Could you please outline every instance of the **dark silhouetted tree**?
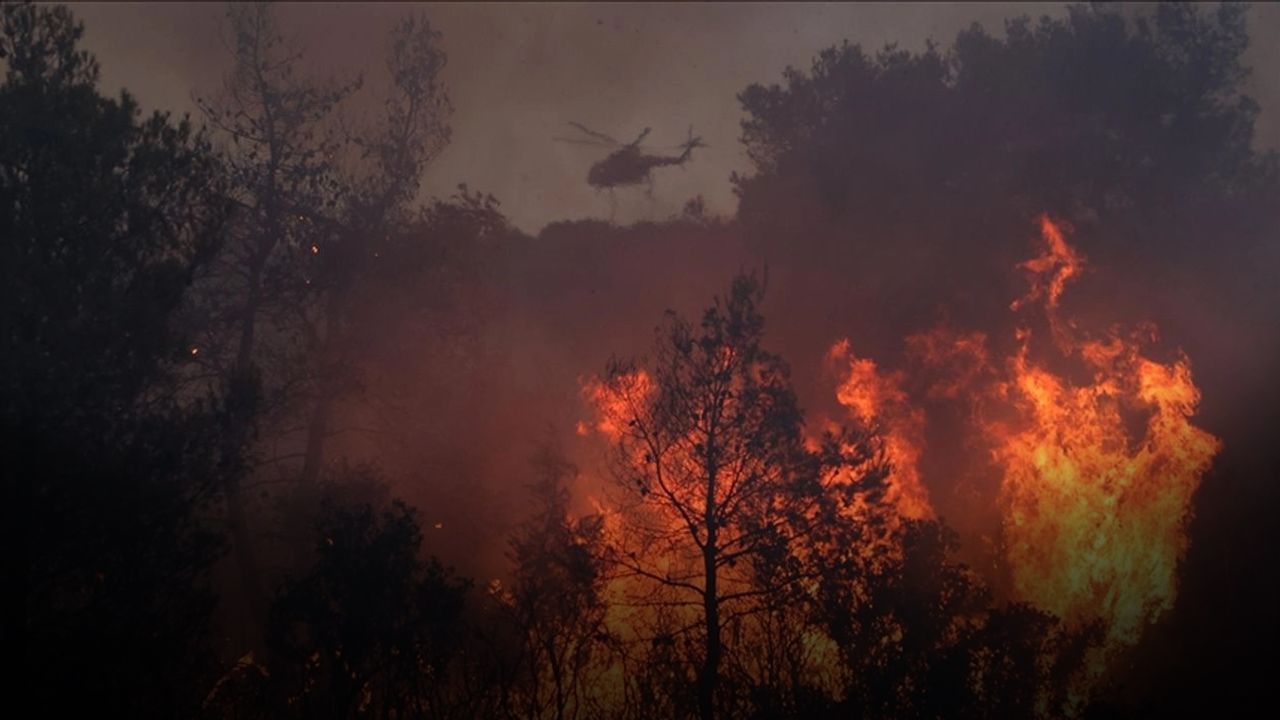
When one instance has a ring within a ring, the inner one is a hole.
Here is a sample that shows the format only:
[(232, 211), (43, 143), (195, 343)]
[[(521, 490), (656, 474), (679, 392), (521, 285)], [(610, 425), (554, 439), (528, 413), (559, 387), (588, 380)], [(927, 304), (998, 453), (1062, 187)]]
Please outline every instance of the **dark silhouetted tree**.
[(437, 33), (422, 19), (406, 18), (390, 35), (388, 62), (391, 90), (382, 113), (371, 127), (351, 130), (340, 113), (362, 82), (319, 82), (305, 77), (303, 54), (286, 39), (265, 3), (229, 6), (229, 43), (235, 63), (221, 98), (200, 102), (207, 118), (226, 142), (233, 198), (239, 207), (227, 248), (200, 281), (201, 298), (188, 309), (191, 322), (205, 331), (204, 361), (216, 373), (232, 407), (241, 408), (240, 421), (226, 439), (229, 446), (252, 446), (257, 457), (255, 478), (228, 478), (228, 521), (233, 538), (246, 612), (237, 622), (247, 643), (258, 644), (255, 630), (264, 617), (268, 578), (264, 578), (262, 538), (249, 531), (254, 514), (242, 485), (280, 481), (269, 473), (314, 484), (321, 480), (325, 444), (344, 429), (331, 421), (340, 401), (363, 393), (360, 366), (372, 339), (396, 321), (417, 320), (416, 307), (391, 315), (393, 295), (424, 281), (443, 249), (414, 207), (422, 172), (448, 140), (448, 97), (438, 75), (446, 64)]
[[(738, 179), (745, 217), (767, 208), (773, 192), (789, 199), (801, 191), (822, 202), (823, 217), (862, 215), (874, 222), (937, 194), (932, 203), (950, 208), (953, 195), (982, 204), (1011, 203), (1008, 209), (1022, 217), (1045, 211), (1076, 219), (1162, 203), (1196, 188), (1199, 192), (1236, 193), (1263, 176), (1269, 164), (1253, 154), (1250, 145), (1258, 105), (1240, 93), (1247, 71), (1240, 59), (1247, 42), (1244, 5), (1226, 3), (1216, 9), (1168, 4), (1128, 17), (1116, 7), (1072, 5), (1064, 19), (1011, 20), (1002, 39), (976, 25), (960, 34), (948, 54), (932, 46), (919, 55), (890, 46), (874, 57), (849, 44), (824, 50), (807, 73), (789, 68), (783, 85), (752, 85), (739, 96), (746, 111), (742, 136), (756, 173)], [(998, 198), (1001, 189), (1015, 194)]]
[[(304, 317), (308, 348), (315, 361), (311, 369), (311, 405), (301, 471), (302, 481), (313, 482), (319, 475), (326, 442), (335, 432), (332, 419), (339, 401), (362, 391), (359, 367), (372, 331), (415, 316), (388, 317), (384, 307), (372, 316), (358, 312), (369, 307), (366, 296), (384, 299), (387, 292), (404, 291), (423, 281), (435, 268), (421, 260), (448, 246), (435, 241), (414, 208), (424, 171), (450, 139), (448, 119), (452, 109), (441, 75), (447, 59), (440, 45), (440, 36), (424, 18), (405, 17), (390, 32), (387, 66), (392, 88), (383, 115), (374, 127), (355, 134), (348, 142), (358, 151), (357, 171), (343, 173), (332, 234), (313, 250), (317, 261), (308, 287), (317, 298)], [(387, 271), (385, 266), (412, 257), (420, 261), (408, 267), (418, 272), (409, 280), (402, 269)], [(398, 243), (425, 246), (426, 252), (413, 253), (414, 248), (394, 247)], [(409, 285), (388, 285), (398, 278)]]
[[(873, 488), (880, 476), (865, 443), (826, 435), (821, 453), (806, 446), (802, 416), (789, 382), (789, 369), (779, 357), (762, 349), (763, 319), (756, 308), (762, 290), (753, 276), (737, 277), (728, 296), (717, 300), (696, 326), (672, 314), (657, 341), (653, 361), (645, 366), (614, 362), (599, 388), (598, 401), (617, 439), (616, 475), (628, 498), (620, 514), (624, 526), (611, 542), (610, 558), (627, 574), (655, 590), (635, 602), (680, 609), (677, 619), (698, 641), (696, 668), (697, 709), (703, 719), (714, 717), (722, 704), (717, 697), (725, 648), (723, 628), (810, 577), (805, 566), (786, 560), (794, 548), (835, 523), (840, 499), (861, 488)], [(860, 469), (852, 472), (831, 472), (841, 465)]]
[[(953, 559), (958, 547), (955, 532), (934, 520), (906, 520), (893, 528), (891, 545), (844, 567), (856, 570), (824, 574), (816, 592), (805, 599), (820, 630), (835, 642), (845, 669), (844, 699), (827, 706), (832, 715), (870, 717), (1063, 717), (1079, 713), (1086, 691), (1084, 672), (1087, 653), (1101, 638), (1094, 628), (1067, 629), (1054, 617), (1025, 605), (996, 606), (990, 590), (975, 573)], [(866, 546), (855, 540), (851, 547)]]
[(459, 651), (462, 635), (459, 624), (468, 583), (458, 580), (435, 560), (421, 560), (421, 533), (414, 513), (398, 501), (381, 513), (367, 505), (345, 508), (330, 505), (322, 514), (318, 524), (317, 564), (304, 576), (287, 584), (273, 605), (268, 639), (278, 660), (271, 668), (278, 712), (305, 717), (406, 716), (444, 717), (442, 704), (452, 660)]
[[(231, 448), (249, 448), (257, 437), (260, 416), (288, 407), (304, 379), (299, 358), (306, 352), (292, 318), (307, 301), (311, 258), (329, 232), (329, 217), (338, 187), (333, 161), (342, 148), (335, 130), (326, 124), (337, 106), (356, 89), (356, 84), (314, 83), (296, 74), (301, 54), (288, 46), (265, 3), (228, 6), (228, 43), (235, 59), (221, 99), (199, 102), (208, 121), (228, 142), (229, 195), (238, 206), (225, 248), (201, 277), (190, 313), (192, 324), (201, 332), (202, 364), (214, 373), (235, 417), (223, 440)], [(260, 624), (265, 617), (269, 590), (253, 531), (249, 496), (241, 488), (246, 478), (235, 474), (226, 476), (227, 518), (239, 580), (243, 610), (234, 622), (242, 643), (261, 647)]]
[[(743, 108), (742, 139), (753, 169), (735, 179), (744, 234), (775, 257), (778, 285), (803, 284), (792, 301), (799, 309), (850, 286), (872, 290), (881, 310), (873, 324), (848, 311), (837, 311), (830, 322), (872, 348), (937, 319), (940, 306), (953, 322), (978, 323), (997, 316), (1009, 292), (1002, 274), (1022, 253), (1020, 227), (1044, 211), (1066, 219), (1078, 229), (1078, 242), (1097, 268), (1123, 268), (1124, 277), (1099, 290), (1116, 309), (1157, 323), (1169, 336), (1194, 335), (1184, 304), (1186, 286), (1203, 287), (1219, 314), (1248, 334), (1259, 313), (1238, 314), (1274, 303), (1269, 277), (1253, 284), (1234, 281), (1242, 266), (1257, 266), (1257, 254), (1280, 226), (1271, 198), (1280, 190), (1277, 157), (1252, 149), (1258, 105), (1244, 93), (1247, 5), (1160, 4), (1139, 8), (1099, 3), (1069, 6), (1063, 18), (1013, 19), (999, 35), (976, 25), (959, 34), (949, 48), (931, 46), (918, 54), (892, 45), (877, 53), (849, 44), (824, 49), (806, 70), (788, 69), (779, 84), (754, 84), (738, 95)], [(1217, 349), (1207, 340), (1193, 357), (1212, 355)]]
[(606, 608), (603, 597), (605, 570), (601, 553), (603, 519), (596, 514), (575, 520), (569, 516), (569, 483), (577, 478), (577, 470), (555, 447), (545, 446), (535, 459), (536, 482), (531, 486), (537, 508), (534, 515), (511, 539), (512, 584), (498, 594), (521, 637), (520, 675), (523, 681), (517, 687), (514, 711), (521, 717), (566, 720), (591, 716), (599, 711), (591, 694), (593, 681), (598, 681), (612, 642), (603, 622)]
[(21, 654), (23, 705), (39, 715), (70, 715), (107, 709), (133, 715), (188, 715), (213, 669), (208, 620), (213, 604), (206, 574), (218, 551), (218, 536), (201, 522), (219, 475), (239, 462), (216, 442), (226, 419), (211, 403), (180, 398), (174, 369), (190, 352), (172, 320), (196, 269), (217, 247), (226, 214), (219, 183), (220, 169), (202, 135), (161, 113), (144, 118), (128, 93), (113, 99), (98, 94), (98, 64), (78, 47), (83, 30), (66, 8), (9, 3), (0, 8), (0, 332), (0, 420), (4, 443), (7, 589), (16, 607), (8, 607), (5, 636)]

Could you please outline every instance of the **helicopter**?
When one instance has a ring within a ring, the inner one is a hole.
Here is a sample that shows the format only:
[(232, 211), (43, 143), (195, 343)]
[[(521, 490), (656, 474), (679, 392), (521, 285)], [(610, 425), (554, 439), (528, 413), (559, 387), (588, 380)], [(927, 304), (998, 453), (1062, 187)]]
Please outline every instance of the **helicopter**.
[(623, 143), (608, 135), (590, 129), (579, 123), (570, 121), (569, 125), (581, 133), (580, 137), (573, 138), (557, 137), (556, 141), (615, 149), (608, 156), (592, 165), (587, 176), (587, 183), (597, 189), (604, 189), (612, 192), (614, 188), (648, 183), (647, 194), (652, 197), (653, 179), (651, 173), (655, 168), (667, 166), (683, 166), (691, 157), (693, 149), (707, 147), (700, 137), (695, 137), (690, 125), (687, 141), (675, 147), (684, 150), (678, 155), (662, 155), (645, 153), (640, 146), (652, 129), (647, 126), (631, 143)]

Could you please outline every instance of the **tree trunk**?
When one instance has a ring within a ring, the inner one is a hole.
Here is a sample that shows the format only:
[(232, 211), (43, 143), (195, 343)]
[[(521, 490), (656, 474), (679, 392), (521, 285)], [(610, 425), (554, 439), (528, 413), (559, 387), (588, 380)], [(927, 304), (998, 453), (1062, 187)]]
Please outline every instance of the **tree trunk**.
[(706, 443), (707, 453), (706, 463), (707, 481), (704, 515), (706, 531), (706, 542), (703, 548), (704, 574), (705, 581), (703, 597), (705, 629), (705, 653), (704, 662), (698, 676), (698, 701), (701, 720), (713, 720), (715, 691), (718, 683), (718, 672), (722, 650), (720, 630), (718, 584), (717, 580), (718, 540), (716, 493), (718, 470), (714, 457), (714, 439), (709, 437)]
[(706, 587), (704, 591), (705, 645), (705, 654), (703, 666), (699, 673), (697, 690), (700, 716), (701, 720), (714, 720), (714, 698), (722, 649), (721, 645), (716, 566), (716, 547), (709, 542), (703, 552)]
[[(233, 554), (237, 568), (246, 617), (236, 624), (241, 628), (240, 642), (257, 652), (263, 650), (263, 634), (260, 627), (267, 614), (267, 603), (263, 586), (262, 573), (255, 554), (247, 520), (247, 503), (241, 488), (243, 468), (232, 468), (224, 475), (228, 525)], [(261, 264), (257, 264), (250, 270), (249, 293), (241, 323), (240, 341), (228, 388), (231, 417), (231, 426), (228, 436), (228, 457), (238, 457), (250, 439), (255, 408), (250, 403), (248, 383), (252, 374), (252, 356), (256, 334), (256, 319), (261, 300)]]
[(327, 303), (323, 346), (320, 350), (323, 360), (316, 400), (308, 428), (301, 479), (305, 483), (315, 484), (319, 479), (324, 459), (324, 447), (329, 436), (333, 412), (338, 398), (342, 391), (341, 383), (345, 382), (339, 351), (341, 342), (339, 313), (343, 302), (342, 293), (335, 291)]

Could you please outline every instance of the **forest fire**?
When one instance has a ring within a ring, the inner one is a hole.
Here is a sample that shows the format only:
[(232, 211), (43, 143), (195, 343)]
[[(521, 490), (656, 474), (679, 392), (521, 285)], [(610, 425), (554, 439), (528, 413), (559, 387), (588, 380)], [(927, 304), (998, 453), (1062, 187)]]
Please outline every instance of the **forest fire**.
[[(1009, 305), (1013, 322), (1009, 356), (998, 358), (984, 333), (937, 329), (907, 337), (908, 370), (885, 370), (841, 340), (829, 349), (826, 361), (840, 372), (834, 395), (870, 445), (843, 438), (835, 444), (858, 461), (826, 473), (819, 485), (843, 520), (821, 514), (822, 502), (797, 504), (777, 519), (785, 543), (751, 560), (747, 548), (763, 517), (751, 514), (745, 528), (731, 528), (740, 486), (768, 474), (775, 454), (752, 435), (747, 455), (735, 455), (742, 442), (717, 434), (716, 419), (757, 416), (745, 407), (769, 371), (736, 368), (756, 351), (736, 347), (709, 313), (709, 335), (696, 342), (677, 324), (673, 350), (654, 375), (641, 366), (615, 365), (606, 377), (581, 380), (582, 394), (595, 419), (578, 423), (579, 436), (599, 435), (617, 450), (613, 472), (634, 495), (634, 504), (592, 500), (604, 523), (601, 538), (625, 570), (606, 584), (612, 603), (605, 623), (624, 635), (664, 622), (699, 623), (698, 608), (756, 594), (760, 567), (745, 572), (716, 554), (768, 564), (771, 554), (786, 553), (794, 565), (816, 565), (815, 575), (794, 575), (797, 590), (814, 600), (825, 592), (819, 579), (839, 557), (852, 558), (869, 579), (853, 581), (849, 612), (861, 612), (874, 574), (913, 560), (907, 547), (922, 522), (938, 522), (927, 490), (951, 479), (925, 477), (926, 431), (933, 408), (957, 406), (967, 418), (960, 447), (973, 456), (943, 466), (983, 470), (998, 479), (984, 501), (998, 508), (998, 547), (1009, 601), (1026, 603), (1062, 621), (1067, 631), (1097, 638), (1082, 673), (1070, 682), (1064, 713), (1085, 700), (1116, 650), (1137, 644), (1145, 627), (1173, 606), (1193, 495), (1221, 444), (1190, 422), (1200, 399), (1185, 356), (1164, 364), (1142, 354), (1147, 334), (1112, 330), (1098, 340), (1059, 314), (1064, 292), (1085, 267), (1084, 257), (1067, 242), (1065, 227), (1043, 215), (1039, 220), (1041, 254), (1017, 266), (1029, 274), (1029, 292)], [(802, 627), (795, 635), (809, 673), (828, 674), (839, 664), (832, 628)], [(876, 469), (885, 467), (881, 495), (845, 495)], [(903, 627), (892, 620), (876, 641), (886, 649), (905, 646)], [(830, 422), (822, 440), (806, 430), (804, 448), (816, 457), (835, 436)], [(768, 498), (758, 513), (795, 500), (782, 488), (760, 492)], [(779, 630), (759, 619), (734, 631), (758, 638)], [(832, 523), (861, 527), (850, 534), (820, 526)], [(624, 517), (639, 510), (639, 522), (626, 528)], [(1053, 663), (1050, 643), (1038, 663)]]
[[(1174, 605), (1178, 565), (1187, 547), (1186, 529), (1192, 498), (1221, 443), (1189, 421), (1200, 400), (1186, 357), (1163, 364), (1143, 356), (1137, 342), (1115, 333), (1103, 340), (1078, 338), (1057, 317), (1058, 299), (1083, 262), (1063, 241), (1061, 230), (1046, 218), (1041, 221), (1047, 253), (1023, 265), (1033, 276), (1033, 291), (1014, 308), (1041, 298), (1061, 353), (1079, 359), (1091, 372), (1091, 380), (1076, 384), (1056, 375), (1030, 356), (1031, 330), (1020, 329), (1018, 354), (1007, 360), (1007, 379), (994, 385), (993, 392), (1020, 412), (1020, 423), (985, 422), (982, 427), (994, 445), (993, 459), (1002, 469), (1002, 502), (1005, 512), (1005, 542), (1018, 594), (1065, 619), (1082, 622), (1103, 620), (1110, 642), (1136, 643), (1143, 626)], [(1144, 428), (1136, 433), (1129, 430), (1125, 414), (1135, 411), (1147, 415)]]
[[(624, 431), (627, 419), (650, 400), (653, 389), (650, 376), (641, 368), (617, 375), (609, 388), (597, 378), (580, 380), (584, 399), (590, 407), (596, 410), (597, 419), (594, 425), (594, 430), (616, 441)], [(584, 422), (579, 422), (578, 435), (588, 435), (593, 428)]]
[[(1033, 352), (1033, 318), (1020, 318), (1014, 354), (1000, 362), (989, 359), (982, 334), (954, 336), (940, 330), (911, 337), (907, 343), (930, 373), (929, 396), (963, 402), (972, 410), (970, 447), (987, 454), (1000, 478), (998, 502), (1002, 516), (1003, 549), (1016, 596), (1077, 626), (1101, 622), (1109, 645), (1136, 644), (1144, 626), (1172, 607), (1176, 595), (1178, 566), (1187, 548), (1186, 530), (1193, 496), (1221, 443), (1191, 422), (1200, 398), (1186, 357), (1165, 364), (1143, 356), (1138, 332), (1128, 337), (1113, 329), (1104, 339), (1093, 339), (1059, 316), (1059, 304), (1068, 284), (1084, 268), (1084, 258), (1066, 242), (1063, 226), (1042, 215), (1040, 225), (1043, 253), (1019, 266), (1030, 274), (1031, 290), (1009, 306), (1015, 311), (1041, 310), (1052, 335), (1052, 358)], [(904, 373), (883, 374), (872, 361), (851, 356), (847, 340), (833, 346), (830, 357), (849, 360), (849, 370), (836, 395), (858, 421), (882, 423), (894, 468), (892, 476), (903, 513), (920, 506), (901, 499), (920, 497), (919, 463), (924, 415), (899, 388)], [(1061, 360), (1077, 362), (1089, 377), (1076, 382), (1049, 369)]]
[[(1245, 3), (952, 4), (921, 13), (889, 5), (503, 4), (79, 4), (0, 2), (0, 411), (6, 449), (23, 704), (40, 716), (653, 720), (1158, 717), (1247, 715), (1274, 704), (1280, 445), (1280, 204), (1275, 47), (1280, 5)], [(689, 130), (680, 144), (656, 146), (638, 121)], [(632, 128), (627, 143), (590, 128)]]

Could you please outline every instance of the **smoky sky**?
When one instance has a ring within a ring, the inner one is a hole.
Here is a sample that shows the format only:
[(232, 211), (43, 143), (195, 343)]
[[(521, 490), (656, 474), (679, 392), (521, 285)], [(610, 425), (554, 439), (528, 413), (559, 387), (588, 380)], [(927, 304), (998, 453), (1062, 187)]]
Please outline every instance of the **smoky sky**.
[[(319, 77), (348, 77), (362, 71), (373, 86), (382, 69), (387, 31), (399, 16), (421, 13), (441, 32), (449, 60), (446, 76), (454, 106), (452, 142), (427, 173), (425, 193), (448, 196), (459, 183), (496, 195), (514, 225), (532, 233), (553, 220), (609, 216), (610, 198), (585, 184), (588, 167), (604, 153), (594, 148), (555, 142), (570, 119), (625, 140), (651, 126), (650, 142), (657, 150), (683, 141), (690, 126), (710, 144), (685, 167), (657, 170), (652, 200), (639, 189), (622, 189), (616, 194), (616, 220), (662, 219), (678, 211), (688, 199), (702, 194), (711, 212), (729, 216), (736, 208), (729, 175), (750, 169), (738, 139), (741, 114), (735, 95), (752, 82), (776, 83), (785, 67), (807, 68), (817, 51), (845, 40), (873, 51), (889, 43), (920, 51), (930, 39), (946, 48), (957, 32), (975, 22), (998, 34), (1013, 16), (1062, 16), (1065, 6), (1031, 3), (771, 4), (658, 4), (486, 3), (480, 4), (302, 3), (280, 5), (277, 13), (284, 31), (307, 53), (305, 67)], [(226, 6), (218, 3), (107, 3), (72, 5), (86, 25), (85, 46), (101, 61), (104, 90), (128, 89), (148, 108), (190, 113), (195, 95), (215, 95), (230, 61), (220, 33)], [(1254, 3), (1249, 16), (1251, 44), (1244, 61), (1255, 69), (1246, 87), (1262, 108), (1255, 143), (1261, 148), (1280, 148), (1280, 45), (1266, 40), (1280, 34), (1280, 6)], [(374, 95), (365, 92), (357, 100), (366, 104), (371, 112)]]

